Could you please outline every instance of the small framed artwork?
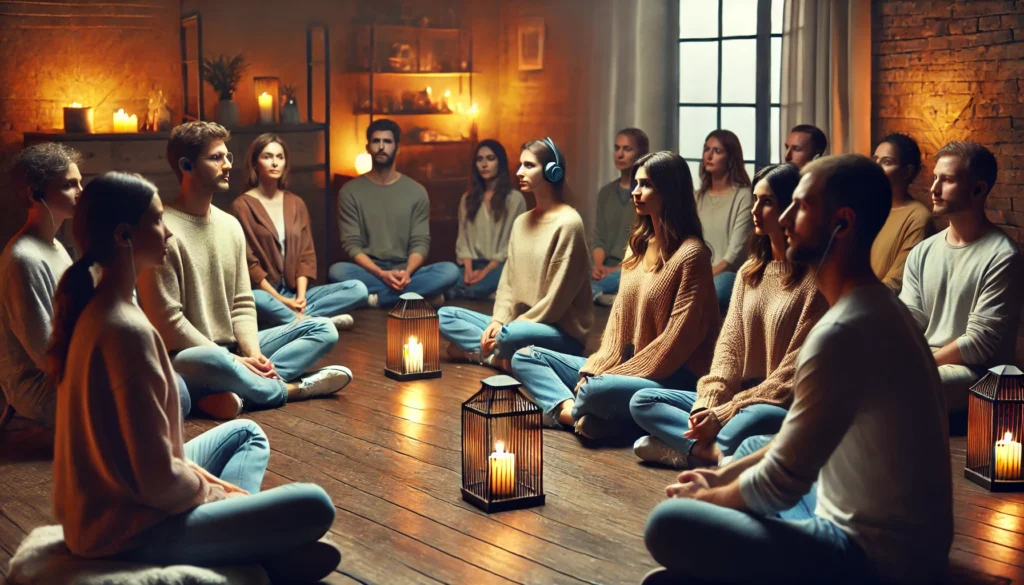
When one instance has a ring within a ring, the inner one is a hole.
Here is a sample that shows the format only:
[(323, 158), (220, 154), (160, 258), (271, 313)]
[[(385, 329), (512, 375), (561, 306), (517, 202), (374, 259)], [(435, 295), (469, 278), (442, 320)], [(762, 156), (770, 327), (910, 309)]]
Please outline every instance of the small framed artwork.
[(527, 18), (520, 20), (518, 27), (518, 70), (522, 71), (543, 70), (544, 44), (545, 28), (543, 18)]

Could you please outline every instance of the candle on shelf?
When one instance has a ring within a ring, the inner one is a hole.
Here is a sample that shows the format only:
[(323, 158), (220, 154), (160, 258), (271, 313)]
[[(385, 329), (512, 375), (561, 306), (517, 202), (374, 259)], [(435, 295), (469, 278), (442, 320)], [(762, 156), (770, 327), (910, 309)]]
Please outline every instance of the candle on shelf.
[(93, 109), (84, 107), (79, 102), (74, 102), (70, 106), (64, 107), (64, 129), (66, 133), (93, 133), (93, 128), (94, 116)]
[(1008, 480), (1017, 480), (1021, 479), (1021, 464), (1022, 446), (1020, 442), (1013, 441), (1012, 433), (1007, 430), (1002, 441), (997, 441), (995, 448), (995, 479)]
[(432, 93), (432, 88), (431, 86), (427, 86), (425, 91), (426, 91), (429, 107), (431, 109), (433, 109), (435, 104)]
[(512, 453), (506, 453), (504, 449), (504, 443), (499, 441), (495, 446), (495, 451), (489, 457), (489, 461), (491, 484), (491, 493), (492, 497), (499, 496), (510, 496), (514, 494), (515, 490), (515, 455)]
[(403, 349), (404, 373), (423, 373), (423, 344), (417, 341), (416, 337), (410, 337), (408, 343), (404, 345)]
[(450, 105), (451, 95), (452, 95), (450, 90), (446, 90), (443, 95), (442, 105), (441, 106), (441, 111), (446, 112), (451, 111)]
[(259, 114), (259, 122), (262, 124), (272, 124), (274, 119), (273, 114), (273, 99), (271, 95), (264, 91), (262, 94), (258, 96)]
[(137, 115), (133, 114), (129, 116), (123, 109), (120, 109), (114, 113), (113, 121), (115, 133), (136, 133), (138, 130), (138, 122)]

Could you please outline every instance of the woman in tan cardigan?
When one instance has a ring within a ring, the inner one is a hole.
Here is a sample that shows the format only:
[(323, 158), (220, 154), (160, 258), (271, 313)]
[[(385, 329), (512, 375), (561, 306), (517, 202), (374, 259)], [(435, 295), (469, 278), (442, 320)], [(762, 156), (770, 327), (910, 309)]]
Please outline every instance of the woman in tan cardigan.
[(230, 204), (230, 211), (241, 223), (246, 238), (248, 267), (260, 329), (283, 325), (305, 316), (329, 318), (339, 330), (351, 328), (354, 319), (346, 312), (366, 304), (368, 296), (367, 286), (358, 280), (331, 283), (309, 288), (309, 282), (317, 277), (317, 262), (311, 231), (311, 221), (306, 205), (300, 197), (286, 190), (289, 172), (288, 147), (280, 136), (266, 132), (255, 139), (247, 152), (244, 166), (245, 191)]
[(716, 345), (710, 371), (696, 385), (696, 392), (684, 390), (650, 389), (638, 392), (632, 397), (630, 408), (634, 421), (650, 434), (635, 441), (634, 452), (643, 460), (678, 467), (718, 463), (721, 454), (730, 455), (746, 437), (777, 432), (792, 396), (794, 371), (798, 352), (807, 334), (828, 307), (816, 287), (813, 275), (805, 266), (792, 263), (786, 257), (786, 239), (778, 219), (790, 203), (800, 176), (799, 170), (791, 164), (763, 168), (755, 177), (753, 215), (754, 231), (749, 241), (750, 257), (740, 270), (723, 327)]
[(574, 425), (577, 433), (593, 439), (614, 431), (635, 429), (628, 411), (631, 394), (643, 388), (691, 384), (708, 370), (720, 322), (708, 248), (704, 243), (701, 223), (697, 215), (690, 172), (685, 161), (675, 153), (664, 151), (646, 155), (635, 163), (632, 173), (635, 186), (632, 196), (638, 215), (623, 264), (619, 292), (612, 308), (599, 350), (588, 359), (536, 347), (529, 347), (514, 355), (511, 367), (526, 391), (547, 414), (549, 424)]

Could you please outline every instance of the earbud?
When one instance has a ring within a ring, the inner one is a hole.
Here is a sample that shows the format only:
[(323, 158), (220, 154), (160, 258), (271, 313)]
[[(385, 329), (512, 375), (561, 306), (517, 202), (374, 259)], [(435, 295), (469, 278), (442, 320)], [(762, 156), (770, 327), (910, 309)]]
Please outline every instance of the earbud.
[(34, 189), (32, 192), (32, 198), (37, 201), (42, 202), (44, 197), (44, 193), (42, 190)]
[(847, 227), (848, 227), (848, 223), (846, 219), (840, 217), (837, 221), (836, 228), (836, 232)]
[(125, 242), (129, 242), (130, 244), (131, 238), (131, 234), (127, 232), (123, 233), (122, 238)]
[(819, 154), (815, 154), (812, 158), (812, 161), (815, 160), (819, 159), (822, 155), (821, 153), (817, 153)]
[(183, 157), (180, 161), (180, 165), (183, 170), (187, 172), (192, 172), (192, 166), (191, 162), (187, 159)]

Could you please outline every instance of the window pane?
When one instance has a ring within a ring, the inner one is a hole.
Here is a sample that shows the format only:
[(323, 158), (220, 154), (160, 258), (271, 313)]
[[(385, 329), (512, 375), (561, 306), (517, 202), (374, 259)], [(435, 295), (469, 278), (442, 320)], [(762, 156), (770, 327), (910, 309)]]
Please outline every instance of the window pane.
[(771, 107), (771, 113), (769, 139), (771, 146), (771, 150), (770, 161), (774, 163), (781, 163), (780, 155), (782, 140), (780, 133), (781, 115), (781, 107)]
[(771, 38), (771, 60), (770, 64), (771, 80), (771, 103), (780, 103), (782, 55), (782, 38)]
[(756, 39), (740, 40), (723, 41), (722, 78), (722, 92), (721, 101), (725, 103), (755, 103), (756, 69)]
[(723, 0), (723, 36), (755, 35), (757, 31), (757, 8), (758, 0)]
[(739, 138), (743, 152), (744, 160), (753, 160), (755, 155), (755, 107), (722, 107), (722, 123), (721, 128), (732, 131)]
[(680, 43), (680, 79), (679, 97), (680, 103), (716, 103), (718, 99), (717, 90), (718, 68), (718, 40), (708, 42), (686, 42)]
[(773, 0), (771, 9), (772, 17), (771, 34), (783, 34), (783, 24), (785, 1), (783, 0)]
[(680, 144), (679, 153), (682, 157), (700, 159), (703, 154), (704, 140), (711, 131), (717, 128), (717, 107), (679, 107), (679, 130)]
[(690, 169), (694, 189), (699, 191), (700, 185), (700, 181), (699, 168), (700, 162), (688, 160), (687, 163)]
[(753, 162), (749, 162), (744, 165), (747, 172), (748, 178), (752, 180), (755, 174), (755, 165)]
[(713, 0), (680, 0), (680, 38), (718, 38), (718, 2)]

